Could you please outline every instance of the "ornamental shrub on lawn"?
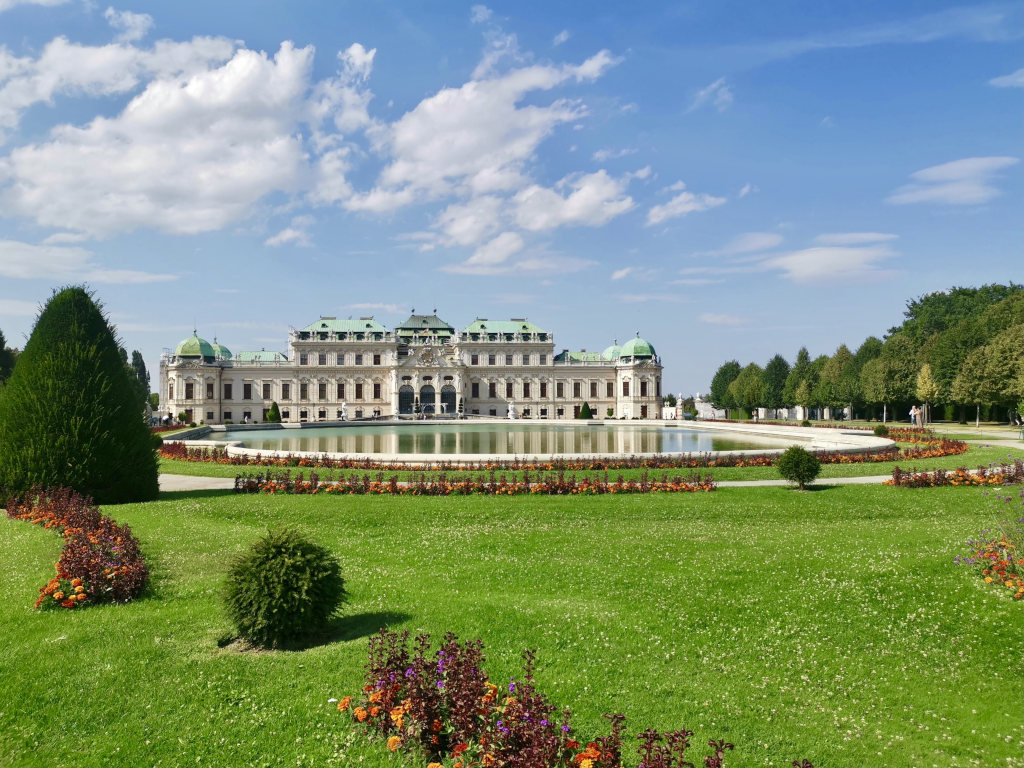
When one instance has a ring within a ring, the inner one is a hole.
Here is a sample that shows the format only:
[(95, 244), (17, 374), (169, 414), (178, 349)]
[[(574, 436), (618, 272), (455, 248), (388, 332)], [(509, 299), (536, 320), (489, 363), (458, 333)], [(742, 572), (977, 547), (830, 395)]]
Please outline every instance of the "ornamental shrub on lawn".
[(54, 293), (42, 311), (13, 373), (0, 392), (0, 488), (17, 495), (34, 487), (69, 487), (101, 504), (154, 500), (158, 494), (157, 465), (153, 442), (143, 417), (136, 384), (130, 378), (113, 332), (102, 311), (83, 287), (68, 287)]
[(812, 482), (820, 472), (820, 463), (813, 453), (799, 446), (792, 446), (779, 457), (777, 464), (780, 474), (783, 478), (792, 482), (798, 483), (800, 490), (804, 490), (806, 484)]
[(266, 423), (281, 423), (281, 416), (279, 407), (276, 401), (274, 401), (267, 413), (265, 420)]
[(340, 565), (329, 551), (313, 542), (293, 528), (282, 527), (271, 530), (232, 562), (228, 576), (225, 595), (227, 611), (242, 637), (256, 645), (275, 648), (292, 643), (324, 629), (346, 596)]
[(885, 424), (881, 424), (873, 426), (873, 435), (880, 437), (885, 437), (889, 436), (890, 432), (889, 428)]
[(579, 419), (593, 419), (593, 413), (591, 408), (588, 402), (584, 402), (581, 407), (579, 414), (577, 417)]

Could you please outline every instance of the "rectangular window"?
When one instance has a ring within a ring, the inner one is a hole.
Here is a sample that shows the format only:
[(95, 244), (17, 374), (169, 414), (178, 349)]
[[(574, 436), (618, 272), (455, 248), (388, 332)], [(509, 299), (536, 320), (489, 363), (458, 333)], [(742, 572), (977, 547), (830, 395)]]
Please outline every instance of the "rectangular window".
[(547, 365), (547, 355), (545, 354), (540, 354), (539, 357), (539, 365), (543, 366)]
[(363, 400), (363, 386), (360, 382), (355, 385), (355, 400)]
[(327, 399), (327, 382), (318, 382), (318, 400), (322, 401)]
[(471, 385), (471, 398), (479, 398), (479, 383), (473, 382)]
[(326, 353), (318, 353), (318, 365), (323, 366), (327, 366), (327, 357)]
[(339, 352), (336, 357), (337, 361), (337, 365), (341, 366), (345, 365), (346, 356), (344, 352)]
[(655, 382), (655, 387), (656, 389), (655, 396), (661, 398), (661, 382), (659, 377)]
[(345, 396), (345, 384), (341, 382), (338, 382), (336, 388), (336, 396), (338, 400), (344, 400)]
[(598, 382), (590, 382), (590, 398), (598, 398)]
[(556, 397), (560, 399), (564, 397), (564, 383), (558, 382), (556, 385)]
[(290, 410), (282, 410), (281, 412), (281, 416), (283, 421), (288, 421), (290, 418)]
[(530, 355), (528, 354), (523, 354), (522, 359), (522, 363), (525, 367), (526, 366), (530, 365)]
[(373, 357), (373, 366), (377, 366), (381, 365), (381, 355), (379, 354), (374, 354)]
[(491, 381), (488, 385), (488, 397), (492, 399), (497, 397), (496, 392), (496, 383)]
[(212, 400), (214, 397), (214, 386), (213, 382), (206, 382), (206, 399)]
[(300, 400), (306, 400), (309, 398), (308, 383), (302, 382), (300, 385)]
[(492, 366), (496, 365), (496, 355), (494, 354), (489, 354), (488, 357), (488, 366)]
[(640, 382), (640, 396), (644, 397), (648, 395), (648, 383), (645, 379)]
[(540, 398), (547, 398), (547, 382), (540, 382)]
[(223, 399), (227, 400), (231, 400), (233, 398), (232, 389), (232, 383), (224, 383), (224, 394)]
[(174, 382), (169, 380), (168, 385), (168, 395), (169, 399), (174, 399)]
[(373, 399), (377, 400), (381, 399), (381, 383), (373, 383)]
[(214, 417), (214, 412), (210, 411), (206, 411), (206, 419), (209, 423), (209, 421), (213, 421)]
[(193, 399), (194, 395), (194, 384), (190, 382), (186, 382), (185, 387), (185, 399)]
[(509, 354), (505, 355), (505, 365), (508, 366), (512, 366), (513, 364), (513, 355)]
[(573, 398), (577, 398), (581, 397), (581, 382), (573, 382)]
[(271, 383), (265, 381), (262, 385), (262, 396), (264, 400), (270, 400), (272, 396), (271, 393)]
[(470, 359), (470, 364), (476, 366), (474, 365), (479, 365), (479, 356), (476, 354), (471, 354)]
[(227, 421), (231, 421), (233, 417), (231, 411), (224, 411), (224, 420)]
[(614, 398), (614, 382), (606, 382), (606, 397), (610, 398)]
[(363, 356), (361, 353), (357, 353), (356, 355), (355, 353), (355, 366), (359, 366), (363, 365)]
[(627, 380), (622, 382), (622, 394), (625, 398), (629, 396), (629, 381)]
[(299, 360), (299, 364), (303, 366), (308, 365), (308, 355), (305, 353), (300, 353)]
[(513, 395), (513, 382), (506, 382), (506, 398), (512, 399)]
[(282, 400), (290, 400), (290, 383), (281, 383), (281, 392)]
[(530, 398), (531, 394), (531, 388), (529, 382), (523, 382), (523, 398)]
[(243, 400), (252, 400), (252, 384), (247, 382), (248, 383), (243, 383)]

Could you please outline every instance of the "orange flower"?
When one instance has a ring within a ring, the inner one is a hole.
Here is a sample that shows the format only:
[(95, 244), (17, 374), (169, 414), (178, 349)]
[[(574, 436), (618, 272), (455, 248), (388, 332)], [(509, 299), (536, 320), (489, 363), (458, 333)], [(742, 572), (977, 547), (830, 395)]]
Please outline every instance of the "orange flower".
[(338, 703), (337, 707), (339, 711), (347, 711), (351, 705), (352, 700), (352, 696), (346, 696), (341, 699)]
[(428, 764), (427, 768), (443, 768), (442, 764), (437, 762), (433, 762)]
[(439, 719), (434, 719), (431, 725), (431, 731), (436, 733), (441, 731), (443, 724)]
[(353, 712), (356, 719), (360, 722), (364, 722), (367, 718), (367, 711), (362, 707), (357, 707)]
[(402, 742), (401, 738), (398, 736), (390, 736), (387, 741), (387, 746), (389, 750), (393, 752), (398, 749)]
[(379, 703), (382, 697), (382, 691), (379, 690), (372, 693), (369, 698), (369, 703), (374, 704)]
[(56, 591), (53, 596), (55, 600), (59, 601), (64, 599), (66, 594), (62, 591)]
[(369, 713), (371, 717), (377, 717), (380, 713), (381, 709), (377, 706), (373, 706), (369, 708)]
[(75, 594), (74, 599), (77, 599), (77, 601), (83, 601), (87, 599), (87, 595), (83, 593), (80, 593), (76, 595)]
[(71, 585), (74, 587), (78, 587), (83, 585), (83, 580), (79, 578), (75, 578), (77, 579), (72, 580)]

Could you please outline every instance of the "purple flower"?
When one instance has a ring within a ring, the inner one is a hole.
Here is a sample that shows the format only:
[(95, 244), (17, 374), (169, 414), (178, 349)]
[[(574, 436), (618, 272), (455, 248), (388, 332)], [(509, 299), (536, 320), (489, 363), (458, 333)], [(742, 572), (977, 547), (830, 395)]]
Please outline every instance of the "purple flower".
[(444, 688), (444, 682), (443, 680), (439, 680), (438, 682), (437, 680), (437, 686), (439, 690)]
[(404, 673), (406, 678), (411, 678), (415, 677), (415, 673), (413, 669), (412, 668), (408, 668)]
[(568, 733), (570, 730), (569, 726), (567, 725), (562, 725), (561, 728), (563, 732)]

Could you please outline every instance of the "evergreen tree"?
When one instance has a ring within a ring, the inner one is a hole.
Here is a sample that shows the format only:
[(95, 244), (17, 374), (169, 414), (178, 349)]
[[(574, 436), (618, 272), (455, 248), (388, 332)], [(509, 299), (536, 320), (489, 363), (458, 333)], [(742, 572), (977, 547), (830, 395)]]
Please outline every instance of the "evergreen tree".
[(0, 331), (0, 385), (9, 378), (13, 370), (15, 362), (15, 356), (14, 352), (6, 347), (6, 340), (2, 331)]
[(130, 369), (134, 378), (139, 395), (144, 407), (148, 400), (150, 392), (150, 376), (147, 370), (142, 354), (137, 350), (133, 350), (131, 357)]
[(588, 402), (585, 401), (581, 407), (577, 418), (582, 419), (593, 419), (593, 414)]
[(798, 352), (796, 360), (787, 377), (785, 385), (783, 389), (783, 404), (788, 407), (798, 404), (795, 393), (801, 382), (808, 378), (810, 366), (810, 360), (809, 353), (806, 347), (802, 347)]
[(107, 320), (88, 292), (80, 287), (71, 287), (55, 292), (40, 315), (11, 378), (0, 393), (0, 488), (17, 494), (38, 483), (44, 486), (69, 486), (102, 504), (150, 500), (157, 497), (157, 462), (148, 430), (140, 417), (136, 391)]
[(281, 415), (279, 407), (275, 400), (268, 411), (265, 421), (267, 423), (281, 423)]

